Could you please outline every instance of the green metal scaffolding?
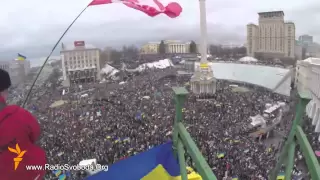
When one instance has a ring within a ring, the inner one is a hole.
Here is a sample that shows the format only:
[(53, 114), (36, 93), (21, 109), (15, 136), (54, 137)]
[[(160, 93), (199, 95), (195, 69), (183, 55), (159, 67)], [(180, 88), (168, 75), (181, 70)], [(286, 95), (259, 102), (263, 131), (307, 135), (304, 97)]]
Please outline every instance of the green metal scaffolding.
[[(182, 122), (182, 107), (186, 98), (188, 91), (183, 87), (174, 87), (173, 90), (175, 94), (175, 104), (176, 104), (175, 108), (176, 112), (174, 124), (173, 137), (173, 146), (174, 152), (179, 161), (182, 180), (187, 180), (187, 174), (185, 158), (185, 153), (189, 154), (195, 164), (195, 168), (202, 178), (204, 180), (217, 180), (216, 176), (213, 173), (211, 169), (195, 143), (186, 129)], [(185, 151), (186, 148), (186, 153)]]
[(306, 107), (310, 100), (311, 96), (307, 93), (299, 93), (299, 101), (297, 105), (295, 117), (292, 123), (292, 126), (287, 139), (283, 147), (281, 152), (277, 163), (275, 168), (271, 172), (269, 178), (271, 180), (276, 180), (277, 175), (281, 167), (281, 165), (285, 165), (285, 180), (291, 180), (292, 173), (294, 164), (295, 152), (296, 145), (299, 145), (302, 153), (305, 159), (309, 173), (312, 179), (313, 180), (320, 180), (320, 168), (319, 163), (311, 146), (304, 132), (302, 127), (304, 123), (302, 121), (304, 113), (305, 113)]
[[(276, 180), (278, 172), (283, 164), (285, 165), (285, 180), (291, 180), (292, 172), (294, 164), (295, 152), (296, 145), (299, 145), (302, 153), (306, 161), (307, 166), (312, 180), (320, 180), (320, 168), (319, 163), (302, 128), (302, 119), (305, 112), (306, 106), (310, 100), (310, 96), (306, 94), (300, 93), (299, 96), (299, 102), (297, 106), (295, 117), (292, 123), (292, 126), (290, 132), (281, 152), (277, 163), (275, 167), (271, 172), (269, 176), (269, 180)], [(183, 87), (174, 87), (173, 90), (175, 94), (174, 100), (176, 105), (175, 108), (176, 113), (175, 117), (173, 135), (173, 148), (175, 156), (177, 157), (179, 161), (182, 180), (188, 180), (187, 174), (185, 157), (185, 153), (189, 154), (195, 164), (195, 167), (197, 171), (201, 176), (203, 180), (218, 180), (214, 174), (203, 156), (190, 135), (187, 131), (185, 127), (182, 122), (182, 107), (186, 98), (188, 91)]]

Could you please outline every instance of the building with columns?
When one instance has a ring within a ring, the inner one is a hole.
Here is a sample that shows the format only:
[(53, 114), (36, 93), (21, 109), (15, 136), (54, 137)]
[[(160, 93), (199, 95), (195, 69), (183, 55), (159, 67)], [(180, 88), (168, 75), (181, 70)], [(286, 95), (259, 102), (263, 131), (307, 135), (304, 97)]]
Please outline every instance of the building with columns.
[(262, 58), (295, 58), (295, 24), (292, 22), (284, 22), (284, 11), (273, 11), (271, 12), (262, 12), (258, 13), (259, 17), (259, 25), (251, 24), (247, 24), (247, 55), (252, 57), (256, 57), (257, 59)]
[(166, 49), (166, 53), (172, 53), (177, 54), (190, 53), (190, 42), (184, 42), (176, 40), (166, 40), (164, 41)]
[(310, 81), (310, 66), (312, 66), (312, 62), (311, 59), (313, 58), (307, 58), (309, 59), (297, 61), (295, 73), (295, 88), (296, 86), (299, 91), (309, 92), (308, 82)]
[[(166, 40), (164, 41), (165, 47), (165, 53), (170, 54), (179, 54), (190, 53), (190, 43), (192, 42), (184, 42), (177, 40)], [(146, 44), (141, 47), (140, 52), (142, 54), (159, 54), (160, 41), (158, 42), (150, 42)]]
[[(303, 69), (299, 69), (300, 73), (299, 75), (300, 77), (303, 72), (304, 74), (303, 76), (307, 77), (303, 83), (297, 83), (297, 88), (301, 91), (303, 91), (303, 88), (299, 88), (300, 85), (303, 84), (304, 87), (307, 87), (308, 90), (304, 92), (309, 93), (312, 99), (311, 100), (308, 104), (306, 108), (306, 113), (308, 117), (312, 119), (312, 124), (314, 127), (314, 131), (318, 133), (320, 132), (320, 59), (318, 58), (309, 58), (303, 61), (305, 66), (303, 71), (300, 71)], [(320, 143), (320, 135), (318, 139)]]

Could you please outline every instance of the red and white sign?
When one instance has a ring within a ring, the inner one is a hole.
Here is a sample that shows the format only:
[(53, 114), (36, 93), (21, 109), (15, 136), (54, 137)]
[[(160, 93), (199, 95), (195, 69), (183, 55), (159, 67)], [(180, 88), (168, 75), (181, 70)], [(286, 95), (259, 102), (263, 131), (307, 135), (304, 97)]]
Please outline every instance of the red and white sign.
[(74, 44), (75, 47), (84, 47), (85, 45), (85, 41), (75, 41)]

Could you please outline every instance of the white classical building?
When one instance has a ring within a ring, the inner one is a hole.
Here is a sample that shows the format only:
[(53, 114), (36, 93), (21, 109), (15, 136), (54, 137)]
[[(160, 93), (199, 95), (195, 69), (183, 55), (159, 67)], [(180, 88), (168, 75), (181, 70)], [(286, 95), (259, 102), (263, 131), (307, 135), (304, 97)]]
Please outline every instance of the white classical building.
[[(179, 54), (190, 53), (190, 46), (191, 42), (185, 42), (178, 40), (166, 40), (164, 41), (165, 47), (165, 52), (171, 54)], [(140, 52), (142, 54), (156, 54), (160, 53), (159, 51), (160, 43), (162, 42), (158, 41), (160, 42), (150, 42), (146, 44), (141, 47)]]
[[(312, 98), (312, 99), (308, 104), (306, 110), (306, 114), (312, 119), (312, 123), (315, 127), (315, 132), (320, 132), (320, 59), (318, 58), (307, 58), (304, 63), (308, 63), (309, 64), (305, 70), (308, 72), (304, 72), (308, 77), (307, 79), (306, 77), (304, 84), (307, 84), (304, 86), (307, 86), (309, 91)], [(320, 135), (318, 139), (320, 143)], [(301, 72), (299, 75), (300, 76)]]
[(312, 59), (315, 59), (313, 58), (308, 58), (308, 59), (297, 61), (296, 69), (295, 74), (295, 87), (297, 87), (298, 91), (308, 92), (309, 94), (309, 87), (308, 87), (310, 79), (311, 79), (310, 70), (311, 65), (312, 67)]

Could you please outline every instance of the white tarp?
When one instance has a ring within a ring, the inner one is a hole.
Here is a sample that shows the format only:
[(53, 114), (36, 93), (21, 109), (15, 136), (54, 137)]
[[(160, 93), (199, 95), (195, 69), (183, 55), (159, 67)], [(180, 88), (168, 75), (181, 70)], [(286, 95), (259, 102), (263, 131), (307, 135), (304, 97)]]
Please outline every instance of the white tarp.
[[(287, 69), (276, 67), (264, 66), (248, 64), (224, 63), (208, 63), (212, 68), (214, 76), (218, 79), (222, 79), (241, 82), (245, 82), (258, 85), (269, 89), (273, 89), (289, 71), (289, 69)], [(285, 95), (290, 97), (291, 83), (291, 77), (288, 77), (274, 92)], [(195, 68), (199, 66), (199, 63), (195, 63)]]
[(264, 118), (260, 115), (258, 115), (250, 117), (251, 121), (252, 121), (251, 124), (252, 126), (257, 127), (255, 126), (260, 126), (264, 127), (266, 126), (266, 122)]
[(118, 72), (120, 71), (118, 70), (117, 69), (113, 67), (108, 64), (106, 64), (104, 68), (101, 69), (101, 74), (104, 74), (108, 77), (112, 77), (113, 76)]
[(82, 98), (88, 97), (88, 94), (85, 94), (81, 95), (81, 99)]
[(92, 170), (86, 170), (86, 172), (90, 175), (96, 174), (97, 173), (101, 171), (100, 169), (97, 169), (97, 160), (95, 159), (86, 159), (88, 160), (83, 160), (79, 162), (79, 166), (84, 166), (93, 165), (96, 170), (90, 171)]
[(85, 159), (87, 160), (83, 160), (79, 162), (79, 166), (85, 166), (92, 165), (96, 165), (97, 164), (97, 160), (95, 159)]
[(274, 112), (276, 110), (281, 107), (280, 104), (276, 104), (272, 106), (265, 110), (264, 113), (270, 114)]
[(174, 66), (170, 59), (165, 59), (157, 61), (150, 63), (146, 63), (142, 64), (136, 68), (134, 69), (125, 69), (129, 72), (139, 72), (143, 71), (148, 68), (151, 69), (163, 69), (167, 68), (171, 66)]
[(258, 60), (252, 57), (246, 56), (247, 57), (243, 57), (238, 60), (240, 62), (257, 62)]

